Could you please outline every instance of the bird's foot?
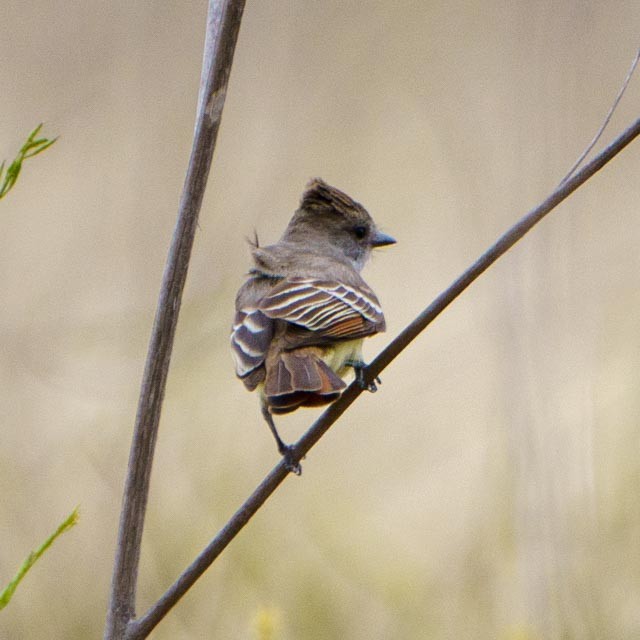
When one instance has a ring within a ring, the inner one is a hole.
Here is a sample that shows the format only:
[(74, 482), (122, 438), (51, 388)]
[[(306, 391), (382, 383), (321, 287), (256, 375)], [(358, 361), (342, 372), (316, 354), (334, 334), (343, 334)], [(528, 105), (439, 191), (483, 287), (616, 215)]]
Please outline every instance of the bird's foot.
[(349, 362), (347, 366), (351, 366), (354, 370), (356, 382), (361, 389), (374, 393), (376, 392), (378, 388), (376, 384), (382, 384), (380, 379), (377, 375), (370, 383), (365, 380), (366, 363), (360, 361), (358, 362)]
[(262, 407), (262, 414), (272, 433), (277, 444), (278, 451), (282, 456), (287, 470), (293, 474), (300, 476), (302, 472), (301, 464), (296, 459), (294, 446), (285, 444), (279, 435), (268, 406), (264, 401)]
[(287, 445), (283, 444), (279, 449), (284, 461), (286, 469), (290, 472), (298, 476), (302, 475), (302, 468), (300, 464), (296, 459), (295, 452), (295, 448), (291, 445)]

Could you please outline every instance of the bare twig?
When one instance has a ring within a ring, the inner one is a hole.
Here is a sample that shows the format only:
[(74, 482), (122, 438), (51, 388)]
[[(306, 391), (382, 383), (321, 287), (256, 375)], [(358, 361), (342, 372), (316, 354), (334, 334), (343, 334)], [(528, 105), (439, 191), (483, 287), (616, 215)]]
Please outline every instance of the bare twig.
[[(639, 119), (572, 178), (563, 183), (540, 205), (526, 214), (440, 295), (384, 349), (366, 369), (365, 378), (369, 383), (389, 364), (451, 303), (474, 281), (548, 213), (572, 193), (640, 134), (640, 119)], [(208, 545), (150, 609), (130, 626), (129, 640), (135, 640), (146, 637), (151, 631), (214, 561), (282, 482), (288, 474), (284, 461), (280, 461)], [(294, 457), (298, 462), (337, 420), (362, 392), (361, 387), (353, 382), (337, 401), (332, 404), (296, 443)]]
[(638, 50), (625, 79), (613, 103), (602, 124), (591, 141), (559, 184), (564, 184), (574, 173), (593, 148), (601, 136), (611, 120), (612, 116), (624, 94), (629, 84), (633, 74), (640, 59), (640, 48)]
[(221, 118), (232, 61), (245, 2), (241, 0), (210, 0), (209, 4), (200, 91), (192, 151), (179, 207), (179, 213), (165, 269), (143, 377), (124, 493), (118, 536), (110, 601), (104, 636), (105, 640), (119, 640), (125, 637), (127, 626), (135, 614), (135, 599), (141, 540), (148, 496), (150, 476), (162, 404), (179, 310), (198, 218)]

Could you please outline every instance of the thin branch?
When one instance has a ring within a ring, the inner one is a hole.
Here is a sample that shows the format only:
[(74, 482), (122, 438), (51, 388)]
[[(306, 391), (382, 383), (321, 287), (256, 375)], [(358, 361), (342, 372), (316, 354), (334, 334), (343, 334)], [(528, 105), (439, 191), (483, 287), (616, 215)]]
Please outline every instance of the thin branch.
[(127, 626), (135, 614), (135, 600), (141, 541), (149, 489), (151, 469), (176, 326), (200, 209), (205, 189), (224, 105), (232, 61), (245, 2), (241, 0), (210, 0), (209, 5), (202, 71), (193, 146), (179, 208), (178, 217), (165, 269), (142, 382), (121, 512), (109, 607), (104, 636), (105, 640), (119, 640), (124, 638)]
[(601, 136), (611, 120), (612, 116), (624, 94), (629, 84), (633, 74), (640, 59), (640, 48), (638, 50), (625, 79), (613, 103), (602, 124), (591, 141), (559, 184), (564, 184), (574, 173), (593, 148)]
[[(640, 118), (572, 178), (556, 189), (544, 202), (524, 216), (443, 292), (408, 326), (384, 349), (366, 369), (365, 376), (367, 382), (371, 382), (450, 304), (472, 283), (547, 214), (572, 193), (640, 134)], [(137, 620), (131, 622), (127, 640), (136, 640), (146, 637), (214, 561), (282, 482), (288, 474), (284, 461), (280, 461), (209, 544), (149, 610)], [(352, 383), (337, 401), (331, 404), (295, 445), (295, 459), (299, 461), (337, 420), (363, 391), (357, 384)]]

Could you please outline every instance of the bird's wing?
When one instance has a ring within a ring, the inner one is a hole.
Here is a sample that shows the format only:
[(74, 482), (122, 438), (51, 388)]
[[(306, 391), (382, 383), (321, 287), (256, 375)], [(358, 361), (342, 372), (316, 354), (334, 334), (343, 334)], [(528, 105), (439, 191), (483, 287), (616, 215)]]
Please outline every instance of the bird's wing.
[[(273, 336), (273, 321), (254, 306), (248, 306), (237, 309), (235, 316), (231, 336), (232, 353), (234, 357), (238, 377), (244, 378), (263, 364), (268, 349)], [(252, 383), (248, 386), (255, 387)]]
[(357, 286), (336, 281), (305, 277), (290, 277), (275, 286), (259, 303), (259, 311), (269, 318), (282, 320), (312, 332), (313, 336), (300, 342), (309, 343), (322, 338), (333, 339), (354, 339), (385, 330), (385, 320), (377, 297), (363, 282)]

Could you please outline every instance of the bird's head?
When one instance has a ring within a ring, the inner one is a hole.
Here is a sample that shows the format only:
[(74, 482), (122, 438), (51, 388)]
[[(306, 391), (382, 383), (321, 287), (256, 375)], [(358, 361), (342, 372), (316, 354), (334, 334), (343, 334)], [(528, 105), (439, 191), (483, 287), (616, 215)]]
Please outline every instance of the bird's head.
[(365, 208), (342, 191), (329, 185), (318, 177), (309, 182), (303, 194), (299, 207), (286, 229), (282, 239), (291, 242), (300, 242), (310, 249), (331, 255), (345, 256), (357, 270), (362, 269), (373, 248), (389, 245), (396, 242), (394, 238), (378, 230), (373, 220)]

